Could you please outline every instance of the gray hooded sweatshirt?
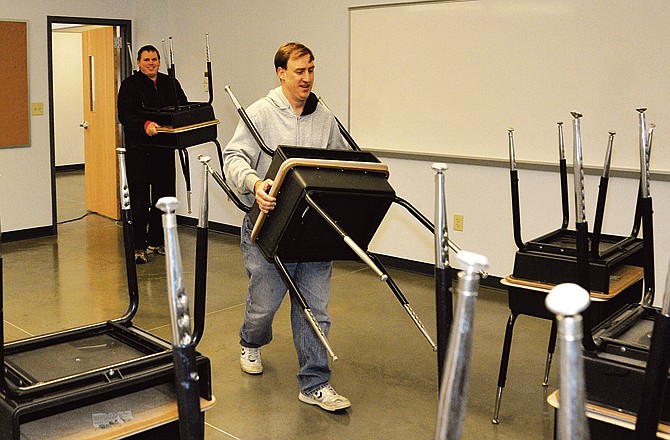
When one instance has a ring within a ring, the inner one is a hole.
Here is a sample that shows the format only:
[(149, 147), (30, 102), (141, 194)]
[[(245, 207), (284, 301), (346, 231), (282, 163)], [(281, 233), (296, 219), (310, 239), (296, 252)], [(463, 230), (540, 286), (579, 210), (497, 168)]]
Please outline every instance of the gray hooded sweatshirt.
[[(273, 150), (280, 145), (301, 146), (342, 150), (347, 148), (338, 128), (337, 123), (332, 113), (324, 105), (319, 105), (314, 95), (310, 96), (302, 115), (296, 115), (279, 86), (269, 92), (265, 97), (255, 102), (246, 109), (247, 114), (257, 129), (266, 145)], [(261, 150), (251, 133), (242, 120), (240, 120), (233, 136), (223, 151), (225, 177), (239, 193), (242, 201), (250, 207), (255, 201), (254, 184), (260, 179), (264, 179), (272, 159)]]

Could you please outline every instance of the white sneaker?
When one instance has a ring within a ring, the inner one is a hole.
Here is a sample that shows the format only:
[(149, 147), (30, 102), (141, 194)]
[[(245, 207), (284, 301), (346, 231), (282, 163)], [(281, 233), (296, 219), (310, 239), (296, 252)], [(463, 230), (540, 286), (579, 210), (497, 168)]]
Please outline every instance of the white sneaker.
[(152, 252), (156, 254), (164, 256), (165, 254), (166, 256), (166, 250), (164, 245), (159, 245), (157, 246), (148, 246), (147, 250), (148, 252)]
[(308, 395), (304, 395), (301, 391), (298, 396), (300, 401), (313, 405), (318, 405), (323, 409), (329, 411), (335, 411), (347, 408), (351, 406), (350, 401), (345, 397), (337, 393), (329, 383), (326, 386), (313, 392)]
[(261, 348), (252, 348), (241, 346), (240, 364), (243, 371), (249, 374), (261, 374), (263, 370), (261, 359)]

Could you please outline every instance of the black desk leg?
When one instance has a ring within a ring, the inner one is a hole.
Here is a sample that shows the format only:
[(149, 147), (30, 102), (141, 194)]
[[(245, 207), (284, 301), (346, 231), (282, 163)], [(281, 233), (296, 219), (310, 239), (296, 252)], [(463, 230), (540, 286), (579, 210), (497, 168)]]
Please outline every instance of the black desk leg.
[(513, 332), (513, 328), (518, 314), (511, 313), (506, 326), (506, 330), (505, 334), (500, 366), (497, 391), (493, 418), (492, 423), (497, 424), (499, 423), (499, 412), (503, 389), (505, 385), (511, 347)]
[(544, 382), (543, 380), (542, 386), (547, 387), (549, 383), (549, 377), (552, 360), (555, 350), (557, 334), (557, 321), (552, 319), (552, 325), (550, 333), (550, 337), (548, 346), (548, 350), (545, 368)]
[[(501, 359), (498, 381), (498, 385), (493, 416), (492, 423), (499, 424), (499, 415), (503, 389), (505, 386), (511, 348), (514, 325), (518, 314), (511, 313), (507, 323)], [(548, 387), (549, 375), (557, 338), (557, 324), (555, 320), (552, 320), (552, 324), (548, 346), (545, 368), (544, 380), (542, 384), (544, 387)]]

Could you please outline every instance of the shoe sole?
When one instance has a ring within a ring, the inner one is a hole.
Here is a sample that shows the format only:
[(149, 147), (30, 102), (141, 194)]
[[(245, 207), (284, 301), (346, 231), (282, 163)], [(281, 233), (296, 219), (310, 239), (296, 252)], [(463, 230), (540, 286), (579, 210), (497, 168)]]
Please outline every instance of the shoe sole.
[[(261, 361), (260, 363), (260, 357), (255, 361), (248, 363), (252, 366), (249, 368), (245, 368), (245, 361), (244, 363), (245, 351), (243, 346), (242, 351), (240, 357), (240, 366), (242, 371), (248, 374), (253, 375), (260, 375), (263, 371), (263, 366)], [(260, 351), (259, 354), (260, 356)]]
[(248, 374), (253, 375), (258, 375), (262, 373), (263, 372), (263, 368), (262, 363), (259, 368), (255, 369), (245, 369), (244, 365), (240, 362), (240, 366), (242, 371)]
[(258, 375), (262, 374), (263, 370), (262, 369), (258, 370), (248, 370), (243, 367), (241, 367), (241, 370), (246, 373), (252, 375)]
[(350, 407), (351, 404), (342, 403), (336, 407), (324, 405), (323, 403), (309, 397), (300, 392), (298, 396), (299, 400), (305, 403), (318, 406), (324, 410), (332, 412), (343, 410)]

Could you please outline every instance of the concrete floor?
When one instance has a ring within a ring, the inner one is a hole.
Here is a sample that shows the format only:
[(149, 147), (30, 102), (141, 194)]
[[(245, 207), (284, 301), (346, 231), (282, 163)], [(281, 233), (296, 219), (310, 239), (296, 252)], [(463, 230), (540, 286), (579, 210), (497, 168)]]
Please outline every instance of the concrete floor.
[[(330, 311), (333, 322), (329, 339), (340, 360), (333, 364), (333, 386), (352, 401), (351, 409), (333, 414), (300, 402), (295, 377), (297, 361), (290, 330), (288, 300), (283, 305), (275, 321), (274, 341), (263, 349), (264, 374), (250, 377), (239, 369), (238, 330), (242, 320), (247, 279), (242, 264), (237, 237), (210, 232), (209, 245), (206, 329), (198, 350), (212, 360), (213, 392), (218, 402), (206, 414), (206, 440), (300, 439), (315, 436), (331, 439), (433, 439), (438, 397), (436, 356), (387, 287), (371, 271), (358, 262), (337, 262), (335, 266)], [(58, 236), (3, 243), (5, 340), (9, 341), (117, 317), (124, 313), (128, 302), (122, 250), (122, 228), (115, 221), (93, 214), (71, 222), (85, 213), (82, 179), (58, 177), (59, 219)], [(518, 318), (499, 425), (491, 424), (503, 335), (509, 312), (505, 290), (481, 289), (477, 303), (464, 440), (553, 439), (553, 410), (546, 402), (546, 394), (557, 388), (557, 361), (552, 369), (549, 388), (541, 387), (550, 322), (524, 316)], [(140, 305), (134, 324), (165, 339), (171, 339), (164, 257), (154, 257), (145, 265), (138, 266)], [(429, 276), (394, 270), (392, 276), (434, 338), (434, 280)], [(195, 230), (181, 225), (179, 232), (187, 289), (192, 295), (194, 271)]]

